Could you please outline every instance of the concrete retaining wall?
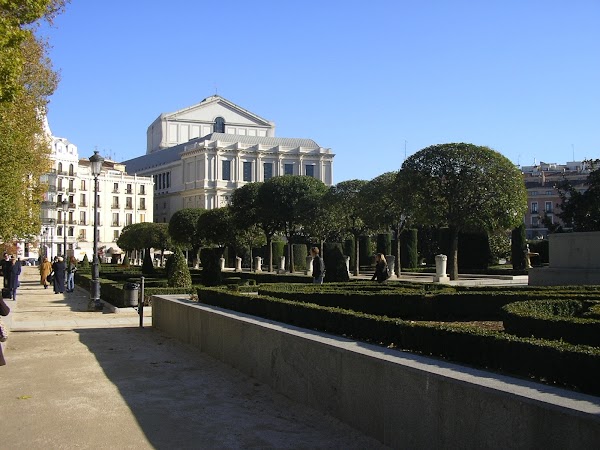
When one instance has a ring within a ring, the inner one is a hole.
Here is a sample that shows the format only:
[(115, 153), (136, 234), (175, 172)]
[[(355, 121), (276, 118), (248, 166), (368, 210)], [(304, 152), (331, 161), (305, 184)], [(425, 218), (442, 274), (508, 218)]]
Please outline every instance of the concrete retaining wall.
[(394, 448), (526, 449), (524, 448), (571, 449), (597, 448), (600, 442), (600, 399), (509, 377), (505, 377), (436, 360), (281, 324), (198, 304), (171, 296), (153, 297), (153, 326), (232, 366), (294, 400), (331, 415)]

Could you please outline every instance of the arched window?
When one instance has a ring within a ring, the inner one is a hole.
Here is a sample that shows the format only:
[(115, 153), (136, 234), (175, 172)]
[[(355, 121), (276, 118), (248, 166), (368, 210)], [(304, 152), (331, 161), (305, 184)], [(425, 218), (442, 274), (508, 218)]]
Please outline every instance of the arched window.
[(62, 162), (59, 162), (58, 165), (58, 172), (61, 173), (63, 169), (63, 167)]
[(224, 118), (220, 117), (218, 117), (215, 119), (213, 132), (220, 133), (225, 133), (225, 122)]
[(73, 176), (74, 174), (74, 168), (73, 164), (70, 164), (69, 167), (69, 176)]

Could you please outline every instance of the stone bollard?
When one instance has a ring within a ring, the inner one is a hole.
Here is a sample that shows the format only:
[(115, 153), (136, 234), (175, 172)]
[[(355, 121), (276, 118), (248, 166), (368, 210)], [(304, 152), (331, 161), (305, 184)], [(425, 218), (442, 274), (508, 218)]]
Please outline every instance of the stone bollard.
[(447, 256), (442, 254), (435, 256), (436, 266), (436, 274), (433, 278), (433, 282), (447, 282), (451, 280), (446, 273), (447, 263)]
[(306, 257), (306, 266), (305, 275), (312, 275), (312, 263), (313, 257), (309, 255), (309, 256)]
[(254, 258), (255, 262), (254, 271), (257, 272), (262, 272), (262, 260), (263, 258), (259, 256), (258, 256)]
[(280, 261), (277, 273), (285, 273), (285, 262), (286, 258), (285, 256), (281, 256), (280, 259)]
[(395, 271), (395, 256), (391, 255), (387, 255), (385, 256), (388, 268), (388, 271), (390, 275), (390, 279), (394, 279), (398, 277), (396, 276)]
[(242, 272), (242, 258), (238, 256), (236, 256), (235, 261), (235, 272)]
[(220, 260), (220, 268), (222, 272), (225, 268), (225, 258), (221, 257)]
[(349, 276), (351, 276), (350, 269), (350, 256), (344, 256), (345, 260), (345, 263), (347, 271)]

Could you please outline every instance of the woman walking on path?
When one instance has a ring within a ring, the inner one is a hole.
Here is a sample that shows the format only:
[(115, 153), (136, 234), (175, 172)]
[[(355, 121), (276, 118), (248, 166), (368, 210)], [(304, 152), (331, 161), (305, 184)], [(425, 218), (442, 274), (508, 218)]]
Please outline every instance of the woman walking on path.
[(375, 272), (371, 280), (372, 281), (376, 280), (380, 283), (384, 282), (389, 278), (389, 274), (387, 264), (385, 257), (381, 252), (376, 255), (376, 267)]
[(40, 284), (42, 284), (43, 285), (45, 289), (47, 289), (49, 284), (48, 279), (47, 279), (50, 274), (52, 271), (52, 264), (48, 261), (47, 257), (44, 257), (42, 262), (40, 266), (40, 277), (41, 275)]
[(77, 261), (74, 256), (70, 256), (69, 261), (67, 267), (67, 281), (66, 292), (73, 292), (74, 290), (74, 275), (77, 270)]
[(66, 267), (64, 261), (62, 257), (57, 257), (57, 261), (53, 263), (52, 267), (54, 274), (54, 293), (56, 294), (60, 293), (64, 293), (65, 289), (65, 279)]

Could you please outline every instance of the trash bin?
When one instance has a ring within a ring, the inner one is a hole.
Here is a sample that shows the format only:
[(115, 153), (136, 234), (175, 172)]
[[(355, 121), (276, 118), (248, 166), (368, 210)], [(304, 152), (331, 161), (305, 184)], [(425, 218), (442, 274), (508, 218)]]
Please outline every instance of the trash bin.
[(128, 282), (123, 285), (124, 301), (124, 306), (138, 306), (139, 288), (139, 283), (134, 283)]

